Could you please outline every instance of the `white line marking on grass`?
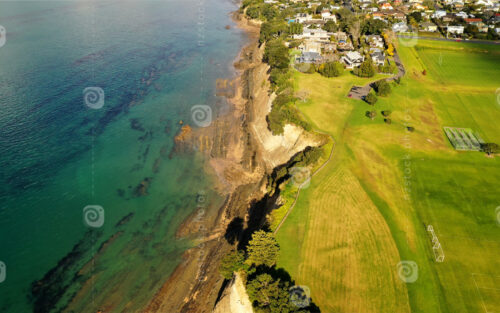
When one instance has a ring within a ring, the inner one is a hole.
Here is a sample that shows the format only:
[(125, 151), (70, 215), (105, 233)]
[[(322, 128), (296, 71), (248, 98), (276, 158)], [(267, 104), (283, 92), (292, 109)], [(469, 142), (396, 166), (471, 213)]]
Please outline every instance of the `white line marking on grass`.
[(484, 289), (491, 290), (500, 291), (500, 289), (498, 288), (480, 287), (478, 285), (475, 278), (475, 275), (481, 276), (494, 277), (500, 278), (500, 276), (493, 276), (486, 274), (475, 273), (471, 273), (473, 278), (474, 284), (482, 302), (483, 307), (486, 313), (495, 313), (487, 310), (485, 305), (484, 300), (480, 291), (480, 289)]

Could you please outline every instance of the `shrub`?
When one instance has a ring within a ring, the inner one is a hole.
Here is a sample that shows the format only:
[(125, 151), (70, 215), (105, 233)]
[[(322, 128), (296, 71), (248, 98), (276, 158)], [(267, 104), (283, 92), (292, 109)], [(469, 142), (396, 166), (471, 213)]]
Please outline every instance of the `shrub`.
[(391, 124), (392, 122), (393, 121), (389, 118), (385, 118), (384, 121), (386, 124)]
[(381, 111), (381, 114), (385, 117), (389, 116), (392, 112), (389, 110), (383, 110), (385, 111)]
[(364, 100), (368, 103), (368, 104), (373, 105), (377, 102), (378, 99), (377, 98), (374, 94), (370, 92), (365, 98)]
[(373, 120), (374, 119), (376, 115), (376, 111), (366, 111), (365, 115), (369, 118)]
[(414, 132), (415, 128), (410, 126), (408, 126), (407, 129), (409, 132)]

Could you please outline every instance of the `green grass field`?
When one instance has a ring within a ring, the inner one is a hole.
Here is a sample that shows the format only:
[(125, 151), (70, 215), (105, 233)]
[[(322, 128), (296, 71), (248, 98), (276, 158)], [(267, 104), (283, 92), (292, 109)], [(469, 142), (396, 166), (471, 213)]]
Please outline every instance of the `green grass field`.
[[(345, 98), (352, 84), (361, 85), (369, 81), (345, 73), (342, 77), (329, 79), (317, 75), (296, 74), (297, 89), (310, 91), (310, 101), (297, 105), (315, 129), (331, 134), (336, 140), (334, 159), (311, 181), (310, 187), (302, 191), (296, 206), (278, 233), (282, 254), (278, 265), (289, 271), (298, 283), (310, 287), (313, 299), (324, 312), (426, 312), (500, 312), (500, 231), (495, 210), (500, 204), (500, 162), (498, 157), (486, 157), (484, 153), (455, 151), (444, 134), (442, 126), (472, 128), (487, 142), (500, 143), (500, 105), (497, 101), (496, 89), (500, 87), (500, 46), (420, 40), (415, 48), (399, 47), (398, 51), (408, 73), (388, 98), (380, 97), (374, 108), (363, 102)], [(418, 265), (418, 279), (413, 283), (404, 283), (396, 271), (399, 261), (412, 261)], [(435, 263), (431, 239), (425, 227), (432, 224), (445, 254), (444, 263)], [(392, 125), (384, 124), (381, 110), (391, 110)], [(377, 110), (377, 116), (373, 121), (365, 117), (366, 110)], [(411, 133), (405, 131), (405, 125), (413, 126), (416, 130)]]

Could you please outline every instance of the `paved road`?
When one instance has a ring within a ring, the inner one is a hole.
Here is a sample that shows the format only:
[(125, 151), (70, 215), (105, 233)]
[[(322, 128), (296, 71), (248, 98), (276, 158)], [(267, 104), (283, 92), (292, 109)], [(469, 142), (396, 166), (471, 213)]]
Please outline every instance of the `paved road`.
[[(347, 97), (360, 100), (364, 100), (364, 99), (368, 94), (374, 86), (374, 83), (370, 83), (363, 86), (353, 86), (349, 92)], [(400, 78), (405, 75), (406, 72), (403, 63), (402, 63), (396, 50), (394, 50), (394, 61), (398, 69), (398, 73), (396, 75), (386, 79), (387, 81), (391, 81)]]
[(469, 43), (486, 44), (499, 45), (500, 41), (479, 40), (477, 39), (468, 40), (458, 39), (454, 39), (438, 37), (415, 36), (404, 35), (397, 35), (397, 37), (411, 39), (421, 39), (439, 41), (445, 41), (456, 42)]

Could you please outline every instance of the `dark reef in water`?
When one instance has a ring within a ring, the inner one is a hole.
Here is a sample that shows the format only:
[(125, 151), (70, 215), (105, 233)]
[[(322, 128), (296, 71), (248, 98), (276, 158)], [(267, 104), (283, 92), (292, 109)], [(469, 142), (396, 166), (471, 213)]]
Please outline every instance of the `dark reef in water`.
[(92, 248), (99, 240), (102, 235), (101, 231), (89, 230), (85, 235), (83, 239), (78, 242), (68, 254), (59, 261), (57, 265), (47, 272), (43, 278), (32, 283), (31, 288), (31, 295), (30, 299), (33, 303), (33, 313), (47, 313), (53, 310), (71, 285), (77, 283), (83, 283), (87, 278), (78, 274), (78, 269), (82, 267), (85, 263), (82, 259), (83, 256), (88, 255)]

